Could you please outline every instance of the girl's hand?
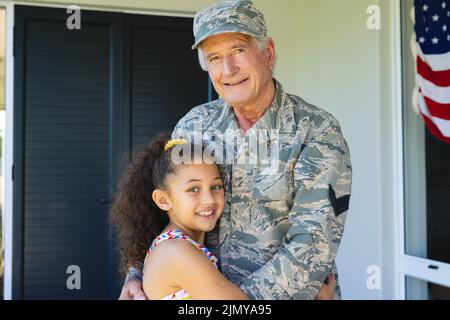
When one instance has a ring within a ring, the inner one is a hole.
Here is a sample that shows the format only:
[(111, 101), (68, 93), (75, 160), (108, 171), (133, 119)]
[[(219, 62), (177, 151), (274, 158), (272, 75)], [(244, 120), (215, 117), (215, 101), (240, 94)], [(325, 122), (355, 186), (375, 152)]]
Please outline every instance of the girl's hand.
[(316, 296), (316, 300), (333, 300), (335, 295), (336, 287), (336, 279), (335, 279), (333, 274), (331, 272), (327, 277), (327, 279), (325, 283), (324, 283), (319, 291), (318, 295)]

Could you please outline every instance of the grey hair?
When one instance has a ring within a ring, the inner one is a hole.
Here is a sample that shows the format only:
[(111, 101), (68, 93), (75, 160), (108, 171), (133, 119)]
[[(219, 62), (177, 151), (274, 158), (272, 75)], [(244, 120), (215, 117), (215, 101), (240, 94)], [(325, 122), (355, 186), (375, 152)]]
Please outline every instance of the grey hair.
[[(250, 42), (252, 45), (256, 45), (258, 49), (261, 53), (265, 52), (267, 48), (267, 45), (271, 38), (269, 37), (254, 37), (250, 36)], [(201, 46), (199, 46), (197, 52), (198, 50), (198, 57), (199, 63), (203, 71), (208, 71), (206, 58), (205, 57), (203, 52), (201, 48)]]

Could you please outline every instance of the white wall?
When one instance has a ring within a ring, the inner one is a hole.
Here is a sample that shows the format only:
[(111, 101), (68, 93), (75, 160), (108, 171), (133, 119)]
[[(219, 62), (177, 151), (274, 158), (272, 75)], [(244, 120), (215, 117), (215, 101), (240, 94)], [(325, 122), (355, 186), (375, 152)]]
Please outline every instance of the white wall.
[[(392, 70), (393, 0), (254, 0), (255, 5), (264, 12), (268, 24), (269, 34), (274, 37), (278, 54), (276, 76), (289, 92), (298, 94), (310, 102), (326, 109), (337, 117), (350, 146), (354, 175), (352, 199), (343, 241), (338, 257), (338, 262), (344, 299), (367, 299), (394, 298), (394, 256), (393, 245), (394, 237), (393, 220), (395, 216), (393, 209), (393, 177), (392, 155), (395, 121), (392, 117)], [(78, 4), (82, 7), (94, 3), (96, 7), (136, 10), (156, 10), (161, 12), (192, 15), (199, 9), (216, 1), (206, 0), (97, 0), (79, 0), (75, 1), (45, 0), (50, 4)], [(370, 31), (366, 28), (367, 7), (374, 4), (380, 5), (382, 10), (382, 30)], [(383, 278), (383, 290), (369, 290), (366, 285), (367, 276), (366, 271), (369, 265), (381, 266)], [(28, 0), (28, 4), (40, 2)]]
[[(392, 81), (393, 60), (394, 12), (393, 8), (395, 3), (388, 0), (302, 0), (298, 2), (297, 57), (297, 91), (309, 101), (326, 109), (335, 115), (340, 122), (350, 147), (354, 175), (350, 211), (342, 244), (337, 260), (342, 282), (343, 296), (348, 299), (393, 299), (395, 279), (394, 267), (395, 255), (394, 219), (399, 212), (395, 212), (393, 195), (395, 182), (393, 161), (394, 157), (393, 151), (396, 120), (392, 116), (394, 108), (401, 107), (392, 103), (395, 93)], [(370, 5), (379, 5), (381, 9), (382, 28), (378, 31), (371, 31), (367, 28), (366, 21), (369, 16), (366, 11)], [(382, 290), (369, 290), (366, 283), (368, 278), (367, 268), (373, 265), (380, 267), (382, 279)]]

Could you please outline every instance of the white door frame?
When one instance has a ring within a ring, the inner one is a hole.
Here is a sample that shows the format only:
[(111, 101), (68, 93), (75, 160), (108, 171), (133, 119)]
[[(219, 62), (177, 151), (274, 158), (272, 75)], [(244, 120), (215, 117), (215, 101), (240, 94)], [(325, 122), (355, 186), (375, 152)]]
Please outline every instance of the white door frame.
[(12, 45), (14, 37), (14, 4), (8, 1), (0, 1), (0, 7), (5, 8), (6, 23), (5, 56), (5, 149), (3, 167), (4, 178), (3, 183), (4, 196), (3, 225), (4, 257), (4, 299), (9, 301), (12, 297), (12, 288), (13, 242), (13, 195), (12, 191), (13, 187), (12, 175), (13, 153), (13, 135), (14, 129), (13, 125), (14, 113), (13, 103), (14, 73), (14, 66), (13, 47)]

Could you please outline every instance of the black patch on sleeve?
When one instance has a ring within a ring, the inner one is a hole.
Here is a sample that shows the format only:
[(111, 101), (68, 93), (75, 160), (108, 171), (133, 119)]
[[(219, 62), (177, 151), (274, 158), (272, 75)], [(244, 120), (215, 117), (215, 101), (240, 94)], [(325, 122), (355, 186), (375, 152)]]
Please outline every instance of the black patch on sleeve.
[(338, 216), (347, 211), (348, 211), (349, 208), (350, 194), (336, 199), (336, 195), (334, 190), (330, 184), (329, 186), (329, 198), (331, 202), (333, 209), (335, 213), (335, 216)]

